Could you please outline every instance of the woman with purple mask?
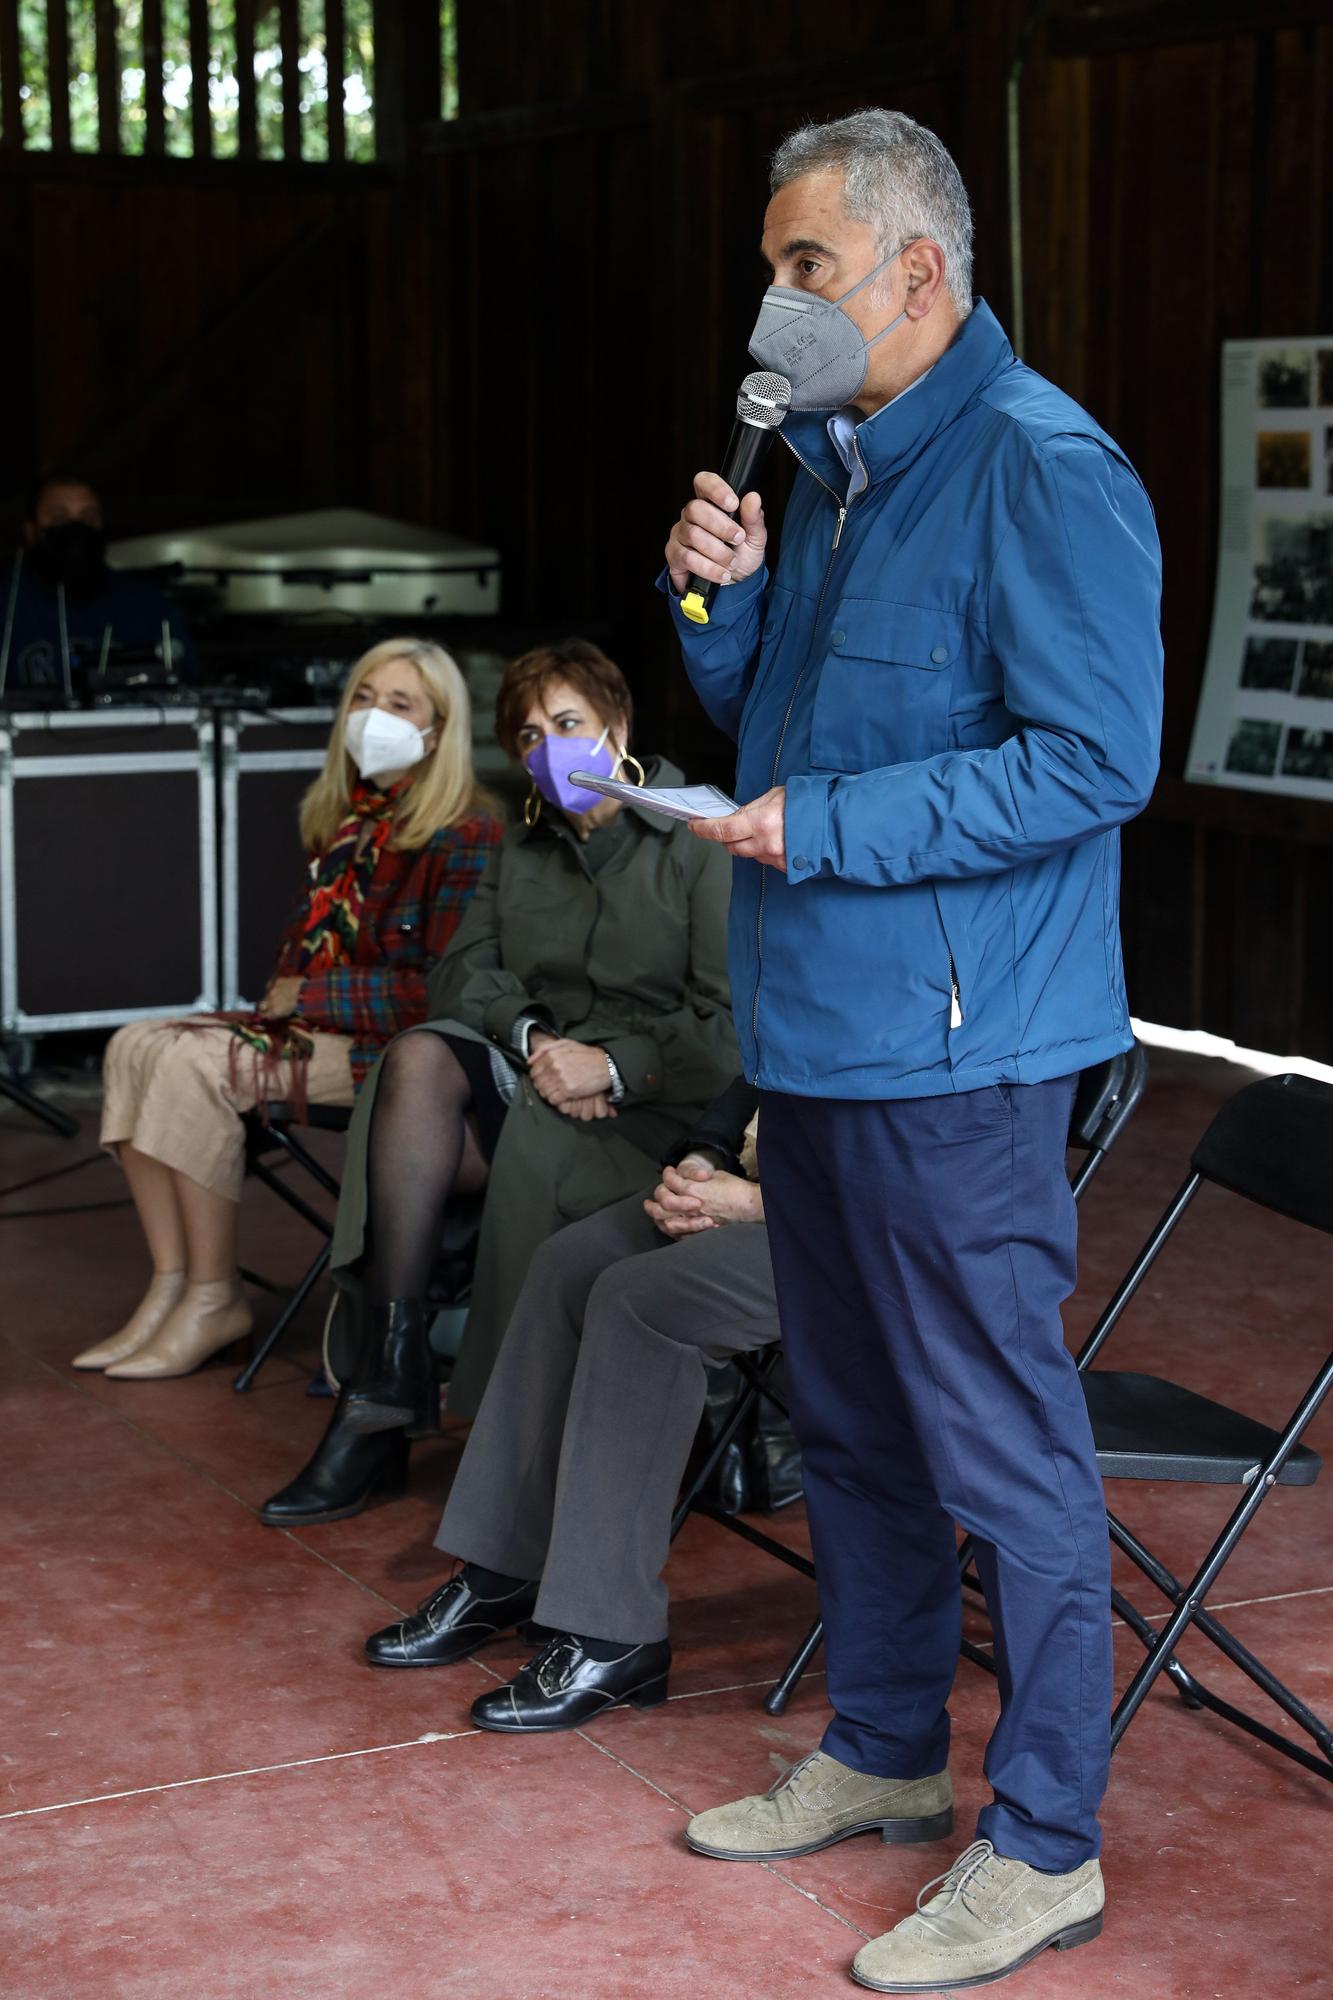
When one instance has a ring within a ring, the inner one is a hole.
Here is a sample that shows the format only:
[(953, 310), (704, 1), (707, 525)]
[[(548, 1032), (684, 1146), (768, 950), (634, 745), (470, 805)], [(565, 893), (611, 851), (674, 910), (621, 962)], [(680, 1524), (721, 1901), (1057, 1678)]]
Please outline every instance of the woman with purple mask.
[(624, 1197), (656, 1177), (658, 1164), (738, 1069), (725, 962), (729, 867), (720, 850), (694, 839), (686, 826), (572, 784), (573, 771), (677, 785), (681, 775), (661, 759), (642, 765), (629, 752), (633, 700), (620, 669), (592, 643), (575, 638), (528, 653), (508, 667), (497, 698), (497, 739), (532, 780), (521, 824), (507, 831), (428, 990), (428, 1022), (393, 1042), (363, 1087), (352, 1127), (331, 1259), (337, 1293), (329, 1344), (331, 1370), (342, 1384), (328, 1430), (309, 1465), (262, 1510), (270, 1526), (346, 1517), (402, 1482), (410, 1436), (437, 1427), (439, 1406), (428, 1291), (451, 1204), (484, 1194), (469, 1318), (449, 1389), (450, 1415), (474, 1415), (533, 1251), (558, 1228)]

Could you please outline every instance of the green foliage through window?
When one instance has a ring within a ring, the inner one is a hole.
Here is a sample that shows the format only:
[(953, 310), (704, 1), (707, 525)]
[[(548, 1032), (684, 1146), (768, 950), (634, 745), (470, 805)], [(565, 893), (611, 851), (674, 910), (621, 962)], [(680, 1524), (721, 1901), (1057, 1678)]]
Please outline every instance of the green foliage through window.
[[(189, 0), (162, 0), (161, 80), (150, 71), (144, 45), (143, 0), (116, 0), (117, 148), (125, 154), (143, 154), (147, 147), (150, 93), (160, 93), (165, 151), (185, 156), (193, 152), (192, 108), (196, 86), (189, 28)], [(373, 0), (344, 0), (343, 111), (345, 158), (363, 163), (375, 159)], [(209, 0), (206, 88), (212, 151), (219, 158), (234, 157), (239, 149), (240, 101), (235, 0)], [(299, 53), (295, 86), (299, 94), (302, 159), (317, 161), (329, 158), (329, 73), (325, 0), (299, 0)], [(95, 0), (66, 0), (70, 144), (75, 151), (94, 152), (100, 148)], [(253, 54), (257, 148), (260, 158), (284, 158), (283, 111), (285, 89), (279, 0), (254, 0)], [(22, 143), (30, 151), (53, 146), (47, 0), (19, 0)], [(441, 0), (442, 117), (457, 113), (455, 0)]]

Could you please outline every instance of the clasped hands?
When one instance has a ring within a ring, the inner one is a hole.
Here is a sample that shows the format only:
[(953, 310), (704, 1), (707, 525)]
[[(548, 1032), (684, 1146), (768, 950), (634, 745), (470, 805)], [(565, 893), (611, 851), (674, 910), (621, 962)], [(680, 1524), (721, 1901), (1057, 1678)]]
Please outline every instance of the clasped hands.
[(664, 1167), (662, 1180), (644, 1203), (645, 1211), (664, 1235), (674, 1239), (731, 1223), (763, 1221), (761, 1190), (753, 1183), (719, 1168), (702, 1153), (687, 1154), (678, 1165)]
[(605, 1052), (600, 1046), (583, 1044), (536, 1030), (530, 1037), (528, 1075), (539, 1095), (556, 1111), (583, 1122), (616, 1117), (616, 1109), (610, 1100), (610, 1076)]

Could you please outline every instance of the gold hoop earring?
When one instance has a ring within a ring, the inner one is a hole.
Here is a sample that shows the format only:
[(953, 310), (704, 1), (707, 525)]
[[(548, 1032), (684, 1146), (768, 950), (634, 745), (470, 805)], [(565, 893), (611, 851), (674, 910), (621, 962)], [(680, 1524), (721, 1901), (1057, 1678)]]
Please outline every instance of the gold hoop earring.
[(523, 811), (523, 819), (526, 827), (531, 828), (537, 824), (540, 818), (542, 809), (542, 795), (534, 783), (525, 801)]
[(639, 787), (646, 786), (646, 773), (643, 765), (637, 758), (626, 750), (621, 755), (620, 761), (621, 765), (632, 765), (638, 774), (636, 782)]

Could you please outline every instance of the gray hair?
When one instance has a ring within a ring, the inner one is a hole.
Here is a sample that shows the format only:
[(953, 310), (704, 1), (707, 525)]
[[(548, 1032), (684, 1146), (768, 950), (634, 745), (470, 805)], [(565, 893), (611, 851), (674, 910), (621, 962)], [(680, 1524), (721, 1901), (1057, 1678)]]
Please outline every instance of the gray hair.
[(945, 287), (962, 318), (972, 309), (972, 217), (967, 193), (953, 158), (936, 135), (901, 112), (870, 108), (824, 123), (807, 123), (785, 137), (772, 157), (770, 182), (773, 193), (802, 175), (833, 170), (842, 175), (847, 213), (874, 227), (882, 256), (914, 238), (925, 237), (938, 244), (945, 254)]

